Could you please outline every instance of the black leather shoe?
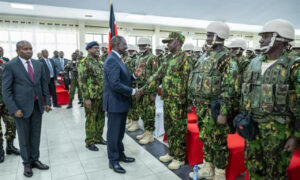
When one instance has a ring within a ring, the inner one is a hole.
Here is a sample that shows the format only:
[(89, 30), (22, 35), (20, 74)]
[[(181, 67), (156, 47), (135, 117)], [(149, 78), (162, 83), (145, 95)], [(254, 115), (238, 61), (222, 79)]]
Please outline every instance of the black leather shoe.
[(82, 102), (80, 107), (84, 107), (83, 103)]
[(105, 140), (101, 140), (95, 143), (96, 144), (107, 145), (107, 142)]
[(135, 158), (127, 157), (126, 156), (122, 158), (119, 160), (126, 163), (130, 163), (135, 162)]
[(42, 170), (48, 170), (49, 168), (49, 166), (40, 162), (41, 161), (35, 161), (31, 164), (32, 168), (36, 168)]
[(13, 145), (13, 140), (9, 140), (11, 141), (7, 141), (6, 153), (9, 155), (11, 154), (20, 155), (20, 151)]
[(82, 101), (79, 101), (78, 104), (82, 104)]
[(72, 107), (72, 103), (71, 101), (67, 107), (67, 109), (73, 108)]
[(56, 108), (61, 108), (61, 106), (57, 104), (56, 104), (52, 106)]
[(24, 176), (28, 177), (32, 177), (33, 175), (32, 168), (30, 164), (26, 164), (25, 166), (24, 164), (24, 174), (23, 172)]
[(5, 153), (3, 149), (4, 148), (0, 148), (0, 163), (3, 163), (5, 159)]
[(98, 147), (93, 144), (91, 145), (86, 145), (86, 148), (92, 151), (99, 151)]
[(111, 170), (112, 168), (114, 172), (124, 174), (126, 173), (126, 170), (122, 168), (119, 164), (120, 163), (113, 164), (109, 163), (109, 167)]

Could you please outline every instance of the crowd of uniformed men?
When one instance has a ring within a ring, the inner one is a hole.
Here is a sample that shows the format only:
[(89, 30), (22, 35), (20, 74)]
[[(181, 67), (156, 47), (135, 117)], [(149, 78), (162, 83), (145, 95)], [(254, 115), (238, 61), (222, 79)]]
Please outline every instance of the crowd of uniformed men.
[[(229, 38), (230, 30), (227, 24), (220, 22), (211, 22), (206, 29), (207, 40), (203, 48), (195, 47), (191, 44), (185, 42), (185, 38), (181, 33), (171, 32), (168, 38), (162, 41), (168, 46), (158, 46), (155, 50), (155, 56), (152, 52), (151, 41), (147, 38), (139, 38), (137, 45), (128, 45), (127, 55), (121, 58), (131, 73), (141, 64), (145, 64), (145, 69), (142, 75), (138, 80), (133, 82), (132, 87), (143, 90), (143, 95), (139, 94), (132, 98), (132, 107), (128, 114), (127, 129), (131, 132), (139, 129), (138, 121), (140, 116), (144, 123), (144, 133), (136, 137), (140, 144), (147, 144), (154, 141), (153, 135), (155, 119), (155, 100), (158, 88), (161, 87), (161, 98), (164, 102), (164, 125), (166, 134), (168, 138), (169, 153), (159, 158), (161, 162), (171, 162), (168, 166), (171, 170), (179, 169), (185, 162), (185, 135), (187, 131), (187, 113), (192, 111), (192, 106), (196, 107), (196, 113), (198, 117), (199, 137), (204, 144), (204, 165), (199, 171), (198, 178), (221, 180), (225, 179), (225, 169), (228, 164), (229, 151), (227, 145), (227, 135), (237, 132), (245, 138), (245, 164), (249, 172), (251, 179), (259, 180), (268, 179), (287, 179), (287, 169), (292, 155), (297, 146), (300, 135), (300, 58), (300, 45), (290, 45), (295, 39), (295, 31), (292, 24), (288, 21), (276, 19), (266, 23), (260, 33), (260, 47), (255, 49), (248, 48), (246, 42), (242, 39), (234, 39), (225, 47), (224, 42)], [(100, 46), (97, 42), (92, 42), (87, 45), (88, 54), (85, 58), (79, 50), (72, 54), (72, 59), (65, 67), (65, 71), (71, 73), (70, 103), (67, 108), (71, 108), (76, 88), (80, 102), (84, 105), (86, 116), (86, 147), (93, 151), (99, 150), (94, 144), (106, 144), (102, 136), (105, 119), (105, 113), (102, 109), (102, 95), (104, 87), (103, 65), (108, 53), (107, 43)], [(0, 111), (6, 126), (7, 153), (19, 154), (18, 150), (12, 145), (15, 137), (15, 126), (2, 102)], [(2, 133), (0, 127), (0, 163), (4, 160)]]

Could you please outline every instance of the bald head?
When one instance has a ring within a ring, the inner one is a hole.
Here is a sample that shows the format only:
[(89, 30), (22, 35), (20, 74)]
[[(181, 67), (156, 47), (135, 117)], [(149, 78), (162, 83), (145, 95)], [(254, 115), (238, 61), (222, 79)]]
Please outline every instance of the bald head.
[(111, 45), (112, 49), (119, 53), (119, 54), (123, 54), (121, 55), (125, 54), (127, 47), (128, 49), (127, 44), (125, 38), (121, 36), (114, 36), (111, 40)]
[(17, 42), (16, 46), (16, 50), (19, 57), (20, 56), (22, 58), (27, 60), (31, 58), (33, 53), (31, 44), (27, 41), (24, 40), (22, 41)]

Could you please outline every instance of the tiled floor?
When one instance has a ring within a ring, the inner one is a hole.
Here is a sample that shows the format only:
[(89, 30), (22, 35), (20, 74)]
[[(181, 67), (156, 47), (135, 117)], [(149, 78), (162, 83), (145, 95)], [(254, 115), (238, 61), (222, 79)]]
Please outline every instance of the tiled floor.
[[(141, 180), (165, 180), (170, 179), (174, 180), (181, 179), (177, 176), (132, 139), (129, 136), (125, 135), (124, 141), (126, 154), (136, 158), (136, 162), (128, 164), (122, 163), (120, 164), (127, 170), (127, 174), (122, 175), (114, 173), (108, 166), (106, 146), (99, 145), (100, 151), (96, 152), (92, 152), (86, 149), (84, 141), (85, 136), (84, 123), (85, 125), (84, 110), (78, 106), (75, 100), (73, 109), (68, 110), (64, 107), (61, 109), (53, 109), (53, 111), (49, 113), (45, 113), (43, 117), (43, 124), (40, 151), (41, 155), (40, 160), (50, 165), (50, 170), (46, 171), (42, 171), (35, 169), (33, 170), (34, 174), (31, 180), (132, 180), (136, 179)], [(15, 180), (28, 179), (23, 176), (23, 168), (21, 158), (18, 156), (11, 155), (6, 157), (5, 162), (0, 165), (0, 180)], [(18, 146), (17, 140), (14, 145)]]

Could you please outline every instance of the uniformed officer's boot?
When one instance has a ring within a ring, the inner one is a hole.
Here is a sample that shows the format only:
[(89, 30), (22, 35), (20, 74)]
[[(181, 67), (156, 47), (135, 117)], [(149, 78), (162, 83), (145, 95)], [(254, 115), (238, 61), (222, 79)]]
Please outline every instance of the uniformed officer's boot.
[(161, 156), (160, 155), (159, 160), (166, 163), (167, 162), (169, 162), (173, 160), (173, 157), (168, 154), (167, 154), (163, 156)]
[(72, 107), (72, 101), (70, 101), (68, 107), (67, 105), (67, 109), (73, 108)]
[(146, 132), (145, 132), (142, 134), (135, 137), (139, 140), (140, 140), (146, 136)]
[(0, 146), (0, 163), (4, 162), (5, 158), (5, 153), (2, 146)]
[(132, 124), (128, 129), (128, 131), (133, 132), (133, 131), (137, 131), (139, 128), (138, 121), (133, 121)]
[(172, 161), (168, 166), (169, 169), (172, 170), (177, 170), (178, 169), (186, 163), (183, 161), (181, 161), (174, 159)]
[(150, 131), (146, 131), (146, 133), (144, 134), (146, 134), (139, 142), (139, 143), (144, 145), (154, 141), (154, 137), (152, 132)]
[(9, 140), (8, 139), (6, 148), (6, 152), (9, 156), (11, 154), (20, 155), (20, 151), (13, 145), (13, 140)]
[(215, 168), (215, 171), (214, 180), (226, 180), (225, 171), (225, 169), (221, 169)]
[(213, 179), (214, 177), (214, 165), (212, 163), (208, 162), (204, 162), (204, 164), (202, 168), (198, 171), (198, 178), (201, 179), (203, 178), (208, 179)]

